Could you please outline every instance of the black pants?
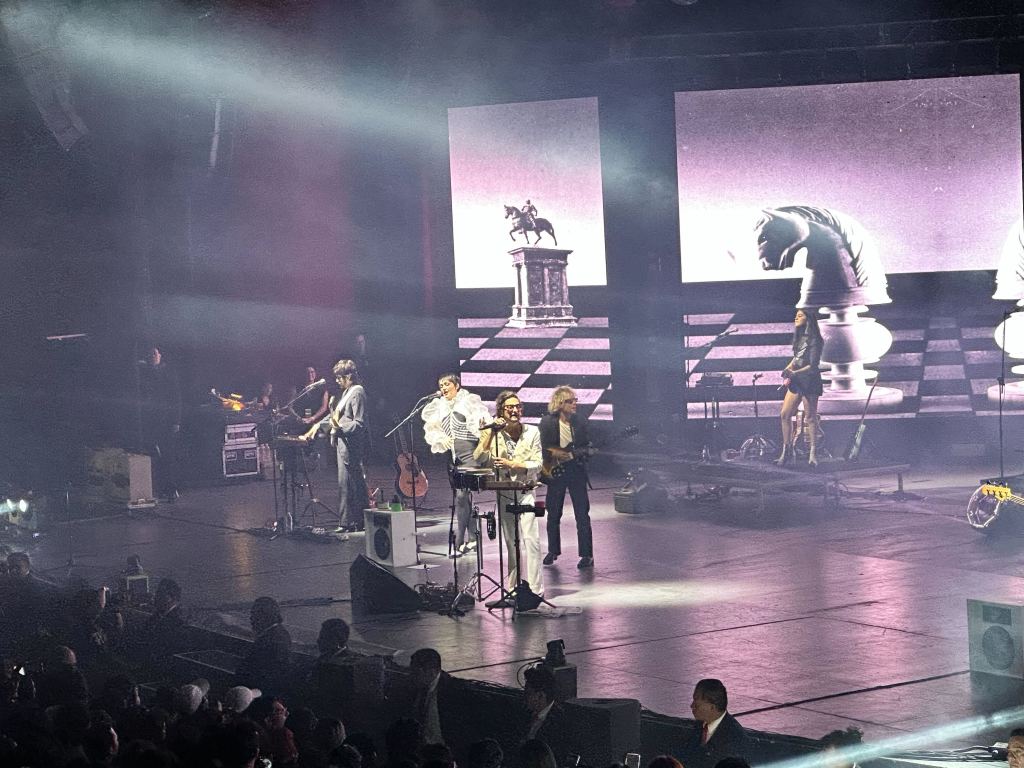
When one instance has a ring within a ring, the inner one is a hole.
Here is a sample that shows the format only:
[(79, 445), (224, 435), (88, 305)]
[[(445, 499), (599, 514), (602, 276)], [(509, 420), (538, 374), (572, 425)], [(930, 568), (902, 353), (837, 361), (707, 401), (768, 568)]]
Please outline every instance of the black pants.
[(587, 476), (584, 470), (575, 464), (568, 464), (564, 473), (560, 476), (549, 481), (546, 499), (547, 517), (548, 554), (561, 555), (560, 523), (562, 516), (565, 496), (567, 490), (571, 499), (576, 523), (578, 543), (578, 553), (580, 557), (593, 557), (592, 529), (589, 512), (590, 508), (587, 484)]

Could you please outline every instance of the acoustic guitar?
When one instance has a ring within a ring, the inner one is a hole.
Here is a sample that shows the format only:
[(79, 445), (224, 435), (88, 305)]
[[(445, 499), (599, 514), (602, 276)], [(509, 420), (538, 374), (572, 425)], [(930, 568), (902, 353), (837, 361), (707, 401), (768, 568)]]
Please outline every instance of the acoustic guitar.
[(408, 499), (424, 497), (429, 489), (429, 481), (419, 464), (416, 455), (407, 448), (404, 429), (399, 429), (397, 433), (398, 450), (395, 461), (397, 473), (395, 484), (396, 491), (402, 496)]

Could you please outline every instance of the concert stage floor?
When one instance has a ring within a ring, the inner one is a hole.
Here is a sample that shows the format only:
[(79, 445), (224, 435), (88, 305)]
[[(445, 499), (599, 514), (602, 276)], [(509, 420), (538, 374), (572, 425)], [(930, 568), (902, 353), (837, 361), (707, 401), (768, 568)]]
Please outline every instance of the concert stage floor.
[[(636, 698), (655, 712), (688, 717), (693, 682), (707, 675), (722, 678), (730, 691), (730, 708), (748, 728), (812, 737), (853, 723), (874, 740), (992, 711), (1020, 699), (1021, 687), (968, 674), (966, 598), (1018, 603), (1024, 591), (1024, 549), (1019, 536), (984, 537), (966, 525), (963, 512), (979, 477), (991, 468), (907, 472), (906, 489), (927, 496), (923, 501), (899, 501), (875, 492), (896, 490), (894, 475), (850, 478), (839, 507), (817, 494), (787, 491), (773, 496), (759, 515), (752, 491), (737, 490), (723, 500), (684, 500), (685, 481), (669, 488), (677, 499), (665, 515), (615, 513), (611, 496), (618, 479), (606, 479), (593, 494), (596, 567), (592, 573), (577, 571), (572, 516), (563, 519), (564, 554), (555, 567), (545, 569), (547, 596), (559, 607), (582, 607), (582, 613), (555, 618), (522, 614), (514, 624), (508, 612), (473, 609), (458, 619), (427, 613), (355, 620), (354, 639), (396, 650), (400, 659), (422, 645), (438, 648), (448, 669), (462, 676), (515, 686), (521, 664), (543, 654), (547, 640), (564, 638), (569, 659), (578, 666), (580, 696)], [(70, 571), (94, 584), (111, 583), (127, 554), (138, 553), (150, 575), (176, 577), (198, 623), (245, 633), (250, 600), (267, 593), (283, 601), (286, 620), (297, 642), (313, 643), (321, 620), (336, 615), (352, 620), (347, 569), (364, 547), (363, 534), (346, 541), (261, 537), (248, 532), (273, 517), (271, 482), (255, 481), (187, 491), (177, 503), (126, 515), (77, 521), (15, 546), (29, 550), (36, 569), (59, 579), (67, 575), (68, 527), (75, 565)], [(437, 480), (421, 516), (420, 541), (428, 550), (445, 548), (448, 494)], [(407, 583), (451, 580), (450, 560), (423, 554), (424, 567), (397, 570)], [(485, 543), (488, 569), (497, 575), (495, 544)], [(967, 740), (983, 744), (1007, 734), (998, 730)], [(475, 559), (462, 559), (459, 579), (469, 578)], [(382, 467), (370, 477), (389, 488), (391, 480)], [(320, 472), (322, 488), (331, 488), (330, 472)]]

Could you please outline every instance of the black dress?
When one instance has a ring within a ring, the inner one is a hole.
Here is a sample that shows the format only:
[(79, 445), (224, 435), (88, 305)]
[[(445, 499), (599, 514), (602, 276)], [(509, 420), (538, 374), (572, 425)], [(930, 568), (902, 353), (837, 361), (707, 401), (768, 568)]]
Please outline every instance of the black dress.
[(793, 343), (793, 349), (794, 361), (791, 366), (797, 369), (810, 365), (810, 369), (801, 373), (793, 374), (788, 383), (788, 391), (804, 397), (816, 397), (821, 395), (823, 391), (823, 381), (819, 370), (822, 348), (822, 341), (820, 337), (810, 335), (805, 332), (797, 335)]

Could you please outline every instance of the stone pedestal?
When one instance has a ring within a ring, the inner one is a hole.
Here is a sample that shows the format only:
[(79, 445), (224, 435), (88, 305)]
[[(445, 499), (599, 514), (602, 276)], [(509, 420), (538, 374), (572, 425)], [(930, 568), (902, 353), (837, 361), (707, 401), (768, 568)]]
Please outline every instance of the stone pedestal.
[(577, 318), (573, 316), (573, 308), (568, 299), (568, 286), (565, 271), (570, 250), (524, 246), (510, 250), (516, 272), (515, 295), (511, 316), (505, 326), (520, 328), (541, 326), (570, 327), (577, 325)]

